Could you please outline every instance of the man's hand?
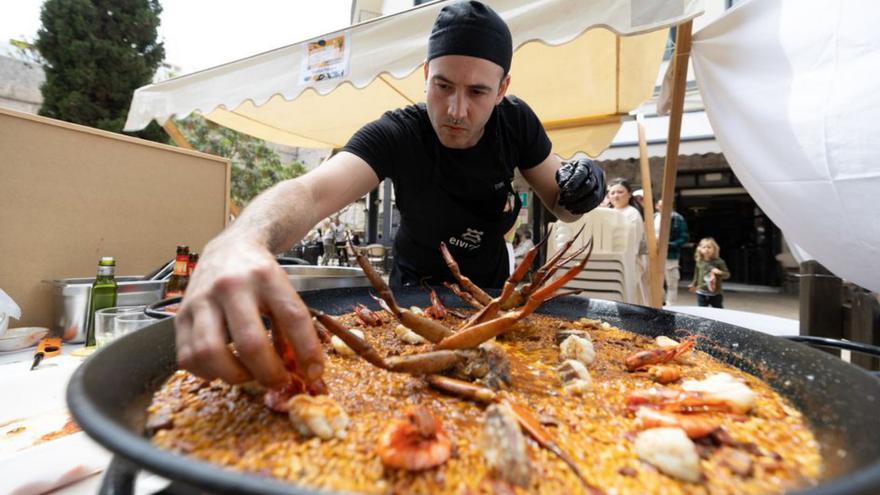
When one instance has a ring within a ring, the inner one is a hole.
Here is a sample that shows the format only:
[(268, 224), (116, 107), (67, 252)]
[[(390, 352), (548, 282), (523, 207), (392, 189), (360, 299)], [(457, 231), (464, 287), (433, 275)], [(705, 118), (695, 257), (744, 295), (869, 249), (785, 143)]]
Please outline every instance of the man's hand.
[(555, 178), (560, 190), (558, 204), (574, 214), (583, 214), (597, 207), (602, 201), (606, 195), (604, 172), (591, 160), (583, 158), (569, 162), (565, 162), (556, 172)]
[[(229, 383), (236, 384), (254, 379), (270, 387), (286, 384), (290, 378), (265, 331), (260, 314), (270, 316), (274, 331), (283, 332), (294, 349), (299, 373), (308, 384), (321, 377), (323, 370), (323, 353), (306, 306), (291, 286), (284, 271), (266, 248), (252, 242), (241, 240), (229, 235), (222, 235), (209, 243), (187, 288), (187, 292), (175, 321), (177, 356), (179, 366), (207, 379), (220, 378)], [(226, 346), (230, 339), (234, 342), (237, 356)]]

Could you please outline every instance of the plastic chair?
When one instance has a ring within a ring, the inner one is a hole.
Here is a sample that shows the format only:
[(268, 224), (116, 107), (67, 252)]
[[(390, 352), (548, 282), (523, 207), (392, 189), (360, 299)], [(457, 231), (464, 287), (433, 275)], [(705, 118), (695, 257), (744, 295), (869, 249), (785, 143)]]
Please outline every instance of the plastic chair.
[[(635, 225), (629, 222), (622, 213), (608, 208), (597, 208), (581, 217), (578, 221), (571, 223), (557, 222), (553, 224), (551, 237), (548, 241), (548, 257), (557, 252), (583, 225), (584, 231), (572, 247), (570, 252), (582, 246), (593, 238), (593, 253), (584, 270), (565, 287), (569, 289), (583, 289), (582, 295), (639, 304), (645, 304), (639, 287), (640, 273), (636, 260), (638, 252), (637, 230)], [(578, 260), (574, 260), (565, 266), (573, 266)]]
[(386, 247), (381, 244), (371, 244), (362, 248), (363, 252), (373, 268), (380, 272), (384, 273), (386, 260)]

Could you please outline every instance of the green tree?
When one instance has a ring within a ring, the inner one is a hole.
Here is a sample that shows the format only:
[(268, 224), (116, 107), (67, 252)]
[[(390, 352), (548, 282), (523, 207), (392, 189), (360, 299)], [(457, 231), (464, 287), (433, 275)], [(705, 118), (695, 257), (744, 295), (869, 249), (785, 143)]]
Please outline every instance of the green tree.
[(266, 145), (265, 141), (253, 137), (215, 124), (196, 114), (192, 114), (186, 118), (175, 123), (190, 144), (197, 150), (230, 159), (232, 163), (231, 176), (231, 197), (238, 205), (243, 206), (264, 190), (281, 181), (303, 175), (307, 170), (303, 164), (296, 161), (284, 165), (277, 153)]
[[(46, 81), (41, 88), (44, 101), (39, 113), (46, 116), (115, 132), (122, 131), (134, 90), (139, 87), (150, 83), (157, 68), (164, 58), (164, 45), (156, 40), (159, 16), (162, 10), (158, 0), (46, 0), (41, 9), (41, 25), (35, 44), (45, 62)], [(156, 124), (135, 135), (166, 143), (166, 136)]]

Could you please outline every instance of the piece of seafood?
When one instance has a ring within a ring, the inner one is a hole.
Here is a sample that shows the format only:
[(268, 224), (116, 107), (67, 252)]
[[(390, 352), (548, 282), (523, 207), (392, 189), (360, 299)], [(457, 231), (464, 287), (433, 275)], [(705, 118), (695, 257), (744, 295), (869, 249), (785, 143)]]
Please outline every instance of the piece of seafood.
[(516, 486), (527, 487), (530, 482), (532, 470), (527, 450), (526, 441), (516, 417), (508, 404), (502, 402), (490, 405), (486, 410), (480, 445), (482, 454), (494, 476)]
[(554, 337), (556, 344), (559, 345), (566, 340), (569, 336), (575, 336), (582, 337), (591, 341), (589, 332), (585, 330), (576, 328), (565, 328), (557, 331)]
[(704, 394), (715, 400), (719, 400), (730, 404), (731, 412), (745, 414), (751, 410), (757, 399), (757, 394), (748, 387), (742, 380), (738, 379), (727, 373), (717, 373), (700, 380), (685, 380), (682, 384), (682, 390)]
[(721, 427), (720, 422), (716, 419), (697, 414), (679, 414), (660, 411), (645, 407), (640, 407), (636, 412), (637, 426), (643, 429), (648, 429), (662, 427), (669, 427), (680, 428), (686, 433), (689, 438), (701, 438), (709, 435), (716, 431)]
[(394, 333), (405, 343), (414, 345), (425, 344), (429, 342), (423, 337), (414, 332), (402, 324), (398, 324), (394, 329)]
[(568, 392), (575, 395), (580, 395), (592, 389), (592, 381), (589, 372), (582, 362), (574, 359), (568, 359), (561, 363), (557, 370), (564, 389)]
[[(654, 339), (657, 346), (661, 348), (670, 348), (680, 346), (680, 342), (667, 336), (660, 335)], [(695, 364), (693, 352), (684, 352), (675, 357), (672, 361), (685, 364)]]
[(728, 393), (721, 395), (708, 392), (655, 387), (653, 388), (634, 391), (627, 395), (625, 400), (629, 409), (634, 411), (640, 406), (650, 406), (664, 411), (689, 413), (710, 412), (720, 412), (738, 414), (745, 414), (752, 408), (754, 397), (746, 387), (747, 392), (739, 391), (735, 394)]
[(458, 378), (476, 382), (495, 390), (511, 385), (510, 363), (507, 354), (502, 347), (493, 341), (482, 343), (477, 349), (467, 349), (458, 351), (463, 357), (460, 363), (453, 368), (450, 374)]
[(296, 395), (288, 402), (288, 412), (290, 420), (299, 434), (305, 437), (316, 436), (325, 440), (333, 438), (344, 438), (346, 430), (349, 424), (349, 419), (346, 413), (334, 399), (328, 395), (311, 396), (305, 395)]
[[(351, 357), (355, 356), (356, 352), (352, 349), (341, 339), (338, 336), (334, 335), (331, 338), (331, 344), (335, 352), (342, 356)], [(349, 329), (350, 332), (358, 336), (359, 338), (364, 339), (364, 333), (362, 330), (354, 328), (356, 329)]]
[(634, 441), (635, 450), (640, 459), (654, 466), (664, 473), (682, 480), (692, 482), (697, 482), (701, 479), (700, 461), (695, 444), (688, 437), (682, 429), (678, 428), (663, 427), (644, 430), (637, 435)]
[(636, 352), (630, 355), (625, 358), (625, 365), (628, 371), (635, 371), (644, 369), (651, 365), (666, 363), (676, 358), (689, 352), (693, 349), (697, 337), (691, 336), (674, 347), (660, 348)]
[(429, 294), (431, 305), (424, 310), (424, 315), (432, 319), (439, 320), (443, 320), (446, 315), (446, 309), (435, 290), (431, 288)]
[(656, 382), (662, 384), (666, 384), (678, 381), (681, 377), (681, 370), (677, 367), (661, 365), (656, 366), (652, 366), (648, 368), (648, 375)]
[(409, 406), (404, 411), (404, 418), (392, 421), (381, 435), (377, 447), (377, 451), (383, 463), (388, 467), (413, 471), (429, 469), (444, 463), (451, 454), (451, 443), (442, 427), (442, 423), (425, 406)]
[(359, 320), (366, 326), (381, 326), (383, 322), (380, 316), (376, 313), (368, 308), (364, 305), (359, 303), (359, 304), (354, 305), (354, 313)]
[(590, 339), (583, 336), (570, 335), (560, 345), (560, 359), (564, 360), (571, 359), (579, 361), (585, 365), (589, 365), (595, 360), (596, 354)]

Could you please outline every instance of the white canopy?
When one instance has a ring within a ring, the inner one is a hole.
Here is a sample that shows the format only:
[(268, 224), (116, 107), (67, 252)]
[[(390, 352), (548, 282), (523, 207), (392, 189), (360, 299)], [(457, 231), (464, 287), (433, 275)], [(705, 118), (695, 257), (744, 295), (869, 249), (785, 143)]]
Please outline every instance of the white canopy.
[[(196, 110), (218, 124), (274, 142), (303, 147), (337, 148), (345, 144), (350, 136), (364, 124), (379, 117), (384, 111), (422, 101), (424, 84), (421, 68), (424, 61), (430, 29), (437, 14), (448, 0), (419, 6), (401, 13), (368, 21), (314, 40), (302, 42), (197, 73), (141, 88), (135, 92), (125, 129), (129, 131), (141, 129), (154, 119), (163, 124), (172, 116), (181, 118)], [(608, 145), (620, 126), (620, 118), (651, 96), (670, 27), (701, 14), (703, 0), (486, 0), (510, 25), (515, 48), (510, 92), (525, 99), (545, 124), (557, 154), (568, 157), (580, 150), (595, 157)], [(339, 48), (338, 66), (345, 71), (339, 76), (316, 80), (314, 68), (318, 57), (328, 54), (315, 44), (320, 41)]]
[(880, 291), (880, 122), (880, 94), (877, 83), (877, 69), (880, 65), (880, 3), (875, 0), (761, 0), (741, 4), (695, 35), (692, 52), (696, 75), (710, 121), (727, 160), (745, 188), (790, 241), (802, 248), (835, 274), (873, 291)]

